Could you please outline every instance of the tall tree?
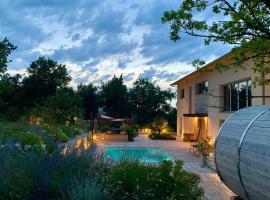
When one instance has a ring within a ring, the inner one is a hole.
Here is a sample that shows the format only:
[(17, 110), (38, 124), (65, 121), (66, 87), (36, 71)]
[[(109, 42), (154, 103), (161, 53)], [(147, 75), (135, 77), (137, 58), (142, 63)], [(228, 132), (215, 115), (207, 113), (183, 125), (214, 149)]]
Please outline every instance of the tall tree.
[(39, 103), (43, 101), (48, 97), (55, 94), (58, 87), (59, 88), (64, 87), (68, 84), (72, 77), (69, 76), (65, 65), (59, 64), (57, 62), (45, 57), (39, 57), (39, 59), (31, 63), (28, 69), (27, 67), (27, 72), (29, 76), (24, 78), (23, 83), (23, 87), (25, 91), (26, 99), (26, 105), (32, 105), (35, 103)]
[(82, 98), (84, 113), (85, 119), (90, 120), (91, 118), (96, 116), (98, 112), (99, 98), (98, 99), (97, 88), (91, 83), (87, 85), (83, 84), (79, 84), (78, 87), (78, 95)]
[(133, 83), (133, 88), (130, 89), (129, 94), (129, 100), (131, 105), (132, 111), (136, 119), (137, 123), (141, 126), (148, 124), (154, 120), (154, 118), (161, 117), (165, 117), (166, 113), (170, 111), (170, 102), (174, 97), (176, 95), (169, 90), (163, 90), (158, 86), (157, 86), (152, 82), (147, 79), (143, 79), (141, 78), (137, 80)]
[[(254, 61), (254, 65), (253, 70), (259, 74), (254, 81), (257, 84), (261, 85), (270, 83), (270, 79), (266, 75), (270, 73), (270, 67), (269, 69), (270, 59), (270, 5), (269, 0), (183, 0), (178, 10), (165, 11), (161, 21), (164, 23), (170, 23), (171, 28), (170, 39), (174, 41), (180, 40), (183, 34), (187, 34), (191, 36), (204, 38), (205, 44), (208, 45), (212, 42), (222, 42), (226, 44), (234, 45), (234, 48), (232, 49), (233, 63), (236, 70), (240, 69), (244, 69), (243, 62), (250, 60)], [(233, 65), (219, 65), (215, 65), (217, 70), (222, 71), (227, 69)], [(194, 61), (194, 65), (198, 67), (203, 66), (204, 62), (198, 59)], [(208, 15), (212, 13), (208, 21), (197, 16)]]
[(22, 115), (24, 108), (23, 102), (21, 100), (23, 96), (22, 88), (21, 86), (21, 82), (18, 80), (22, 77), (19, 75), (11, 76), (8, 74), (2, 75), (2, 79), (0, 79), (0, 115), (6, 119), (7, 120), (15, 121), (19, 119), (21, 113)]
[(166, 115), (165, 118), (168, 122), (169, 127), (173, 130), (171, 131), (176, 131), (177, 126), (176, 121), (177, 123), (177, 109), (173, 107), (172, 106)]
[(13, 51), (16, 49), (16, 45), (15, 47), (12, 43), (11, 44), (7, 38), (3, 38), (5, 39), (0, 42), (0, 79), (2, 74), (6, 72), (7, 68), (7, 63), (11, 61), (7, 59), (9, 58), (8, 57), (11, 53)]
[(126, 117), (130, 115), (129, 111), (128, 98), (128, 91), (126, 86), (125, 84), (124, 86), (122, 74), (119, 78), (115, 76), (109, 81), (102, 83), (101, 90), (101, 95), (104, 107), (104, 110), (110, 115), (114, 117)]
[(45, 122), (52, 124), (63, 124), (68, 122), (69, 123), (74, 123), (75, 119), (75, 117), (81, 117), (82, 113), (83, 113), (82, 108), (82, 100), (80, 96), (71, 88), (62, 88), (58, 90), (57, 90), (56, 94), (52, 96), (48, 97), (44, 104), (41, 108), (41, 115)]

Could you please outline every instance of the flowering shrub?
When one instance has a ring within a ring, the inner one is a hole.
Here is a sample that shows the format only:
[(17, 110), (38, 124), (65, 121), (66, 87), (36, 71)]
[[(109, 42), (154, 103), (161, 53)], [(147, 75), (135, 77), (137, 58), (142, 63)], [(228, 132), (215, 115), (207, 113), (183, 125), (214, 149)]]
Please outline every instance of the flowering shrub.
[(26, 153), (30, 151), (32, 151), (38, 153), (45, 153), (47, 150), (47, 148), (46, 144), (41, 144), (25, 145), (21, 145), (20, 143), (16, 143), (14, 144), (4, 144), (0, 145), (0, 150), (4, 151), (7, 150), (11, 149), (11, 148), (22, 153)]
[(45, 149), (47, 152), (52, 153), (55, 151), (56, 147), (56, 143), (53, 139), (44, 129), (39, 126), (26, 124), (24, 123), (0, 123), (0, 145), (4, 145), (13, 146), (11, 145), (19, 146), (23, 149), (34, 149), (32, 148), (39, 150)]
[[(79, 199), (75, 196), (80, 197), (89, 195), (89, 198), (82, 198), (86, 200), (99, 195), (95, 189), (100, 189), (100, 194), (102, 194), (101, 186), (97, 184), (92, 186), (92, 188), (86, 188), (91, 185), (88, 179), (92, 179), (95, 177), (96, 161), (91, 159), (88, 155), (81, 155), (83, 156), (73, 155), (63, 156), (58, 154), (50, 155), (45, 152), (34, 150), (30, 147), (26, 149), (20, 145), (10, 146), (6, 145), (1, 147), (0, 152), (0, 199), (10, 200), (49, 199)], [(105, 200), (105, 195), (101, 196), (100, 200)], [(97, 167), (102, 169), (102, 164)], [(82, 194), (77, 192), (83, 192)]]
[(72, 187), (68, 194), (69, 199), (72, 200), (112, 200), (112, 198), (108, 195), (107, 195), (102, 191), (102, 187), (96, 180), (92, 179), (86, 179), (82, 181), (77, 181)]
[(39, 171), (39, 167), (45, 155), (40, 152), (34, 151), (30, 149), (25, 150), (23, 147), (18, 144), (12, 147), (6, 145), (1, 146), (0, 155), (0, 199), (10, 200), (21, 200), (28, 199), (30, 192), (35, 189), (38, 183)]
[(1, 139), (2, 143), (6, 143), (11, 142), (16, 143), (20, 143), (23, 145), (42, 144), (44, 143), (42, 136), (31, 131), (27, 125), (11, 123), (9, 124), (5, 124), (4, 129), (3, 127), (3, 132), (1, 135)]
[(102, 177), (101, 178), (102, 182), (104, 185), (104, 191), (108, 194), (112, 194), (114, 199), (129, 200), (168, 200), (166, 199), (175, 200), (201, 200), (203, 197), (203, 190), (198, 186), (200, 179), (198, 175), (188, 172), (182, 169), (183, 163), (177, 160), (174, 164), (172, 161), (163, 161), (160, 165), (156, 166), (152, 165), (143, 165), (136, 161), (123, 161), (118, 164), (111, 167), (107, 175)]

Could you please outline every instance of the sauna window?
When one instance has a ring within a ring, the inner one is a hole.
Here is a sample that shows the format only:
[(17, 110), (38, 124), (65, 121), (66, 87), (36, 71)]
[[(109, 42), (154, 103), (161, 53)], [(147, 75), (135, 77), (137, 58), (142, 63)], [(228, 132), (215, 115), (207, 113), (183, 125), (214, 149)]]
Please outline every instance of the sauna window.
[(224, 96), (223, 94), (224, 100), (224, 111), (236, 111), (243, 108), (250, 106), (251, 106), (251, 81), (249, 80), (245, 80), (247, 81), (243, 81), (230, 84), (226, 85), (223, 86)]

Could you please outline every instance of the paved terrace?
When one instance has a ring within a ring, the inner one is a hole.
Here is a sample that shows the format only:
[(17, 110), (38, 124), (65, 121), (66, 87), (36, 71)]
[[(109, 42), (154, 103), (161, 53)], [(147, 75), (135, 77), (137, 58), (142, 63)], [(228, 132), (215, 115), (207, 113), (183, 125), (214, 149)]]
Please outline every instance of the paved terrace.
[(108, 146), (115, 147), (158, 147), (162, 148), (165, 152), (177, 160), (184, 160), (184, 169), (186, 170), (200, 175), (202, 179), (201, 184), (205, 192), (205, 197), (209, 200), (230, 200), (234, 195), (220, 180), (217, 174), (213, 171), (207, 167), (203, 168), (201, 166), (201, 158), (193, 156), (189, 149), (189, 144), (178, 141), (153, 140), (149, 139), (147, 136), (141, 135), (136, 138), (134, 142), (98, 142), (99, 147), (104, 147)]

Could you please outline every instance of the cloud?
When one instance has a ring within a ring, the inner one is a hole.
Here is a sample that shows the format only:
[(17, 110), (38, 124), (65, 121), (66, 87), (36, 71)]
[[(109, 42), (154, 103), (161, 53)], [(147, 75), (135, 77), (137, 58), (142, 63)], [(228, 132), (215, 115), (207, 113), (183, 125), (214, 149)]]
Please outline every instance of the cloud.
[(131, 72), (133, 73), (130, 73), (126, 75), (123, 77), (125, 81), (132, 81), (134, 79), (135, 73)]
[[(31, 62), (41, 56), (47, 56), (67, 65), (69, 74), (74, 78), (70, 84), (75, 88), (77, 84), (90, 82), (98, 84), (111, 78), (114, 74), (123, 76), (128, 86), (132, 86), (133, 81), (140, 77), (149, 78), (164, 88), (168, 88), (171, 82), (194, 70), (191, 64), (192, 60), (199, 58), (210, 61), (227, 52), (231, 48), (220, 43), (205, 47), (201, 39), (184, 36), (181, 41), (175, 43), (169, 40), (169, 24), (161, 24), (161, 16), (165, 10), (177, 9), (180, 1), (154, 0), (139, 1), (135, 0), (65, 0), (30, 0), (26, 1), (22, 0), (11, 1), (7, 0), (0, 0), (0, 19), (5, 19), (0, 21), (0, 39), (6, 36), (19, 48), (9, 57), (14, 61), (8, 65), (11, 73), (24, 72)], [(209, 15), (199, 17), (214, 17)]]

